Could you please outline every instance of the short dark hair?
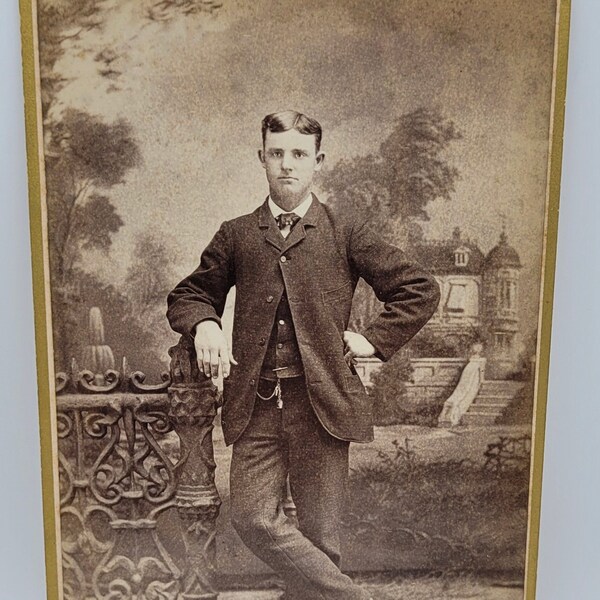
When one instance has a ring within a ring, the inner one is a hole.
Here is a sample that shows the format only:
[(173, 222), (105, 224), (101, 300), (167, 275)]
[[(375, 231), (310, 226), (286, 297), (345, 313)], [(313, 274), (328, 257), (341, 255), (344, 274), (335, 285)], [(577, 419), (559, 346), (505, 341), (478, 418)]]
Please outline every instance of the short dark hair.
[(322, 129), (320, 123), (316, 120), (304, 114), (291, 110), (287, 110), (270, 114), (265, 117), (262, 122), (262, 140), (264, 145), (267, 131), (274, 133), (288, 131), (293, 129), (303, 134), (315, 136), (316, 152), (318, 153), (320, 149), (322, 136)]

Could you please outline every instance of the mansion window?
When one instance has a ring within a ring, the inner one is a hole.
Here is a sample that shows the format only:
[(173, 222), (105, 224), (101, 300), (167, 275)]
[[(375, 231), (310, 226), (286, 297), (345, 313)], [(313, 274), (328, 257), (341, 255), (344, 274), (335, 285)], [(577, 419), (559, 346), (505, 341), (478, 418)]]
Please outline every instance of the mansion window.
[(501, 332), (494, 332), (494, 343), (495, 347), (504, 350), (510, 350), (512, 345), (512, 339), (513, 335), (509, 333)]
[(459, 248), (455, 250), (454, 256), (455, 262), (455, 266), (463, 267), (467, 266), (469, 260), (470, 252), (468, 248)]
[(445, 306), (447, 313), (460, 314), (465, 312), (466, 294), (466, 285), (462, 284), (451, 283)]
[(516, 310), (516, 282), (508, 280), (502, 280), (500, 284), (500, 308), (508, 310)]

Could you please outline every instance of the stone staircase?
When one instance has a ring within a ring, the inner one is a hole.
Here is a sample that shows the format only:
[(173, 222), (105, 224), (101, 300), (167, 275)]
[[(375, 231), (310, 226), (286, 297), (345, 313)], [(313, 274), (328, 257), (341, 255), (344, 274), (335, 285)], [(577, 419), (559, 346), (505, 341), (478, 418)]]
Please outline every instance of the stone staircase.
[(461, 421), (463, 425), (489, 425), (497, 422), (518, 392), (524, 387), (524, 383), (519, 381), (505, 380), (484, 380), (481, 384), (479, 391), (475, 399), (467, 411), (463, 416)]

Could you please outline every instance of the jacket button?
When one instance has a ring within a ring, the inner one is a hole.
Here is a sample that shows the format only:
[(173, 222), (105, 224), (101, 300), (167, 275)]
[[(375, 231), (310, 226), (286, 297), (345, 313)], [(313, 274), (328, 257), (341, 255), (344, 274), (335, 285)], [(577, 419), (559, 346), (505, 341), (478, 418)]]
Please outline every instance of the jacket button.
[(267, 295), (266, 302), (268, 303), (272, 303), (274, 299), (274, 297), (270, 295), (268, 297)]
[(266, 342), (265, 338), (261, 338), (259, 341), (259, 345), (262, 346), (266, 345), (265, 344), (265, 340)]
[(249, 383), (251, 384), (249, 385), (254, 385), (255, 383), (255, 379), (251, 379)]
[(280, 261), (283, 263), (285, 263), (287, 260), (286, 256), (281, 256)]
[(283, 347), (283, 343), (278, 343), (277, 346), (278, 349), (282, 349)]

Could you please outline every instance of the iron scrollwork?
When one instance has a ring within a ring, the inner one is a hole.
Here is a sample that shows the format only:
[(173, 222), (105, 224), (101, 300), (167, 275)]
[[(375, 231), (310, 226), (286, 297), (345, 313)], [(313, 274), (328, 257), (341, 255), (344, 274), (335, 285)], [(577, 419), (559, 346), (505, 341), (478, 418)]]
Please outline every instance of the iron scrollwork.
[[(103, 600), (182, 600), (218, 598), (215, 586), (215, 524), (221, 502), (214, 484), (215, 467), (212, 440), (212, 433), (218, 398), (216, 388), (198, 372), (193, 347), (184, 338), (171, 351), (171, 373), (162, 375), (160, 384), (149, 384), (141, 371), (130, 372), (125, 359), (120, 370), (109, 370), (100, 375), (82, 369), (73, 361), (70, 371), (56, 375), (58, 445), (64, 594), (66, 600), (87, 600), (91, 597)], [(180, 523), (180, 537), (173, 536), (173, 517)]]

